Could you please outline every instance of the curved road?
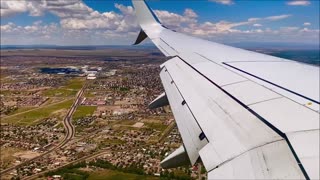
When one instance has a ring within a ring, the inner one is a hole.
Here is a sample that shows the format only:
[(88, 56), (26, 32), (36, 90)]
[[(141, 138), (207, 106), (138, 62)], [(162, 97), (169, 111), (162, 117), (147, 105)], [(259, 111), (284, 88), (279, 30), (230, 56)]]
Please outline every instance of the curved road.
[(29, 162), (36, 160), (66, 145), (74, 136), (75, 132), (75, 128), (72, 123), (71, 120), (73, 114), (77, 107), (80, 103), (80, 98), (82, 97), (86, 84), (84, 84), (82, 88), (79, 91), (76, 96), (76, 98), (74, 102), (68, 112), (66, 116), (63, 120), (64, 127), (66, 131), (66, 134), (62, 142), (61, 142), (56, 146), (40, 155), (36, 157), (30, 159), (15, 166), (13, 166), (4, 170), (0, 172), (0, 177), (4, 174), (9, 172), (26, 164)]

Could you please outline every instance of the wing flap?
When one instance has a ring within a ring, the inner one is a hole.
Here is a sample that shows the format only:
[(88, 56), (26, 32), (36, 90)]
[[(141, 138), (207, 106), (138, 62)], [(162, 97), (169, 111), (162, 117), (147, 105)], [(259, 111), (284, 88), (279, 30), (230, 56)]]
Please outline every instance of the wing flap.
[[(255, 148), (238, 156), (231, 160), (226, 162), (212, 171), (208, 172), (208, 179), (304, 179), (304, 176), (295, 162), (295, 159), (292, 154), (291, 154), (286, 142), (283, 140), (278, 141)], [(206, 154), (201, 154), (201, 158), (208, 155)]]
[(166, 169), (169, 168), (176, 168), (180, 166), (189, 164), (190, 161), (189, 161), (187, 153), (183, 145), (181, 145), (181, 146), (168, 156), (160, 163), (162, 168)]
[[(205, 139), (200, 139), (199, 136), (203, 131), (202, 130), (197, 123), (197, 122), (185, 101), (184, 98), (177, 87), (166, 68), (163, 68), (160, 74), (161, 79), (164, 87), (172, 110), (179, 130), (186, 150), (192, 165), (196, 162), (199, 157), (199, 151), (204, 145), (209, 142)], [(173, 58), (173, 60), (175, 59), (177, 58)]]
[(167, 97), (165, 93), (163, 93), (161, 94), (148, 105), (149, 109), (153, 109), (169, 105), (169, 103)]
[(311, 179), (320, 179), (319, 169), (320, 169), (319, 161), (320, 143), (318, 140), (320, 136), (319, 130), (312, 130), (308, 131), (302, 131), (298, 132), (288, 133), (287, 136), (290, 142), (301, 162), (303, 164), (306, 171)]

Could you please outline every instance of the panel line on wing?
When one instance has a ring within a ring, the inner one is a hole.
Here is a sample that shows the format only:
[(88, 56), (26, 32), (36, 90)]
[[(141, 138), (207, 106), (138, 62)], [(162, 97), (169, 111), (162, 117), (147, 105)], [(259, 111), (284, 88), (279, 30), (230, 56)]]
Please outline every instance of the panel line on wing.
[(161, 38), (159, 39), (163, 42), (169, 47), (173, 50), (178, 54), (180, 53), (176, 50), (176, 49), (169, 45), (166, 41)]
[(167, 55), (171, 55), (160, 45), (157, 46), (161, 49), (159, 50), (161, 50)]
[(261, 101), (256, 102), (249, 104), (247, 104), (247, 106), (251, 106), (257, 104), (269, 101), (273, 101), (272, 100), (284, 98), (285, 97), (283, 97), (279, 96), (281, 97), (276, 97), (269, 99)]
[[(226, 62), (221, 62), (222, 64), (221, 64), (210, 59), (203, 55), (196, 52), (193, 53), (196, 54), (205, 59), (235, 74), (236, 74), (241, 77), (257, 84), (260, 86), (265, 86), (271, 90), (275, 93), (281, 96), (286, 97), (292, 101), (299, 104), (300, 105), (304, 104), (307, 99), (303, 96), (299, 96), (288, 91), (285, 89), (289, 89), (288, 88), (284, 89), (269, 83), (262, 80), (259, 81), (261, 81), (266, 84), (261, 84), (254, 79), (260, 80), (256, 78), (257, 77), (251, 76), (240, 71), (233, 71), (232, 68), (231, 68), (225, 64), (223, 63), (228, 63)], [(316, 105), (309, 106), (308, 102), (303, 106), (309, 109), (318, 113), (319, 112), (319, 108), (318, 110), (316, 109), (320, 107)], [(285, 60), (281, 61), (264, 61), (260, 63), (264, 63), (269, 62), (278, 63), (286, 63), (290, 62), (299, 63), (297, 62), (296, 62), (288, 60)], [(221, 87), (225, 87), (229, 84), (223, 84), (215, 83), (217, 84)], [(198, 69), (195, 64), (191, 63), (188, 60), (188, 63)], [(184, 56), (180, 56), (181, 60), (182, 59), (186, 58)], [(288, 96), (290, 94), (292, 94), (295, 98)], [(212, 76), (207, 76), (208, 78), (212, 78)], [(281, 93), (281, 91), (282, 91), (288, 94)], [(277, 89), (273, 89), (274, 86)], [(255, 62), (253, 61), (247, 61), (250, 62)], [(198, 70), (201, 71), (201, 69)]]
[(248, 82), (250, 80), (242, 80), (244, 81), (239, 81), (227, 84), (222, 85), (221, 87), (229, 86), (232, 85), (245, 82)]
[(256, 112), (242, 102), (238, 99), (225, 90), (203, 74), (187, 62), (185, 60), (178, 56), (181, 61), (182, 61), (210, 82), (238, 103), (246, 109), (260, 120), (265, 124), (272, 129), (283, 138), (286, 140), (287, 144), (289, 147), (294, 156), (297, 163), (300, 169), (304, 175), (306, 179), (310, 179), (304, 167), (291, 144), (285, 133), (284, 133), (272, 124), (269, 122)]
[(284, 90), (301, 97), (318, 104), (320, 104), (320, 102), (317, 101), (311, 98), (310, 98), (298, 93), (286, 88), (274, 83), (260, 77), (243, 70), (231, 65), (227, 63), (223, 62), (223, 64), (227, 66), (237, 70), (241, 72), (251, 76), (265, 82), (277, 87)]
[(249, 107), (246, 105), (241, 101), (235, 97), (218, 85), (213, 81), (209, 78), (200, 72), (195, 68), (192, 66), (187, 62), (178, 56), (181, 60), (198, 73), (214, 85), (221, 90), (230, 97), (237, 102), (246, 109), (257, 117), (261, 120), (276, 132), (282, 137), (284, 136), (284, 133), (282, 132), (277, 128), (267, 121), (261, 116), (254, 111)]

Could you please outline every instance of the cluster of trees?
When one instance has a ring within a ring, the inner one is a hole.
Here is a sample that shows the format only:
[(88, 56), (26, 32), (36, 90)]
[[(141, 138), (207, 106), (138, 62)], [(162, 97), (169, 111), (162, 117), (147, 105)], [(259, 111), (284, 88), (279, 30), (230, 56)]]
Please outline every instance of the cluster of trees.
[(3, 114), (8, 115), (16, 111), (17, 109), (18, 111), (18, 107), (16, 106), (6, 106), (2, 103), (4, 102), (0, 102), (1, 103), (0, 106), (0, 114)]
[(76, 164), (69, 165), (58, 169), (54, 171), (47, 172), (45, 175), (46, 176), (60, 175), (64, 178), (62, 179), (74, 179), (76, 176), (76, 179), (82, 180), (86, 180), (89, 176), (89, 173), (79, 170), (78, 169), (78, 168), (82, 168), (87, 166), (87, 163), (84, 161), (83, 161)]
[[(84, 180), (88, 178), (89, 177), (89, 173), (79, 170), (77, 169), (79, 168), (83, 168), (88, 166), (101, 168), (104, 169), (108, 169), (122, 172), (127, 173), (129, 173), (141, 175), (147, 175), (142, 167), (134, 163), (127, 167), (116, 166), (112, 164), (108, 161), (100, 159), (96, 159), (98, 160), (91, 161), (88, 163), (84, 161), (80, 162), (76, 164), (70, 165), (57, 169), (57, 170), (46, 173), (45, 176), (61, 175), (64, 179), (73, 179), (77, 177), (76, 179), (80, 179)], [(187, 174), (180, 174), (182, 173), (176, 174), (172, 171), (164, 170), (166, 171), (160, 173), (160, 179), (167, 180), (175, 179), (176, 180), (191, 180), (192, 178), (188, 175), (190, 172)]]
[(98, 160), (87, 163), (84, 161), (80, 162), (76, 164), (69, 165), (58, 169), (54, 171), (51, 171), (45, 174), (45, 176), (61, 175), (64, 179), (73, 179), (77, 175), (77, 179), (81, 179), (85, 180), (89, 177), (89, 173), (88, 173), (77, 169), (79, 168), (83, 168), (89, 166), (101, 168), (106, 169), (114, 170), (126, 173), (130, 173), (142, 175), (145, 175), (144, 171), (142, 167), (139, 167), (135, 164), (130, 165), (132, 166), (126, 167), (124, 168), (115, 166), (109, 162), (104, 160), (98, 159)]
[(167, 170), (166, 170), (160, 173), (160, 179), (165, 180), (173, 180), (171, 179), (180, 180), (190, 180), (192, 179), (189, 175), (185, 174), (176, 174), (172, 171), (170, 172)]
[(127, 173), (139, 174), (140, 175), (145, 175), (145, 173), (142, 167), (140, 167), (136, 164), (134, 163), (132, 164), (128, 167), (123, 168), (120, 166), (115, 166), (109, 162), (101, 159), (97, 159), (96, 161), (92, 161), (87, 164), (90, 166), (99, 167), (99, 168), (115, 170)]

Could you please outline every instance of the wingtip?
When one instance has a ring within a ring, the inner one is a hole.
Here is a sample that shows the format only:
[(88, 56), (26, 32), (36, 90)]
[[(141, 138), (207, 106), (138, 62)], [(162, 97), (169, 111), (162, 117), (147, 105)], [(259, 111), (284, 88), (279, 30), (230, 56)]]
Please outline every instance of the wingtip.
[(146, 2), (147, 1), (141, 0), (132, 0), (133, 7), (135, 8), (137, 18), (141, 26), (142, 25), (147, 24), (151, 24), (156, 23), (161, 24), (159, 20), (152, 10)]

